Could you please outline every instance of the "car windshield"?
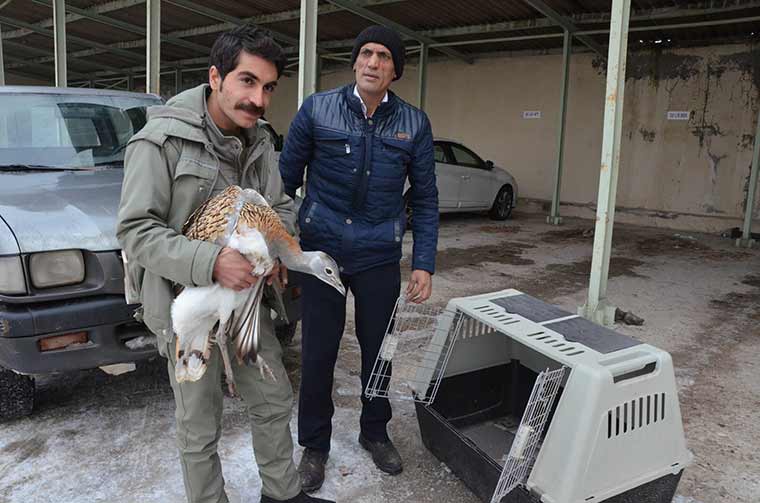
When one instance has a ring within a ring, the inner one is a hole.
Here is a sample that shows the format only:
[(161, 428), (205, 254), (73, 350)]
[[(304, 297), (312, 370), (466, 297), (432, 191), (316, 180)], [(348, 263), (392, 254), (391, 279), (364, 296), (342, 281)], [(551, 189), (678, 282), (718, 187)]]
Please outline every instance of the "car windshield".
[(15, 94), (0, 94), (0, 167), (53, 168), (73, 169), (107, 165), (123, 166), (124, 152), (127, 142), (146, 123), (146, 107), (160, 103), (154, 98), (125, 97), (110, 95), (57, 94)]

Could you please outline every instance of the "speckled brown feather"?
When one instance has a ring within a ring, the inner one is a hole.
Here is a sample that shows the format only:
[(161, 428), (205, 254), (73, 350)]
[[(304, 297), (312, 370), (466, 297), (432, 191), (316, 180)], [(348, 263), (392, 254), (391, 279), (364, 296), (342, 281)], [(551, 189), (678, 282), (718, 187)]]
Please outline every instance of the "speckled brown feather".
[[(188, 238), (214, 242), (225, 233), (230, 217), (234, 214), (237, 202), (243, 195), (242, 189), (237, 186), (230, 186), (221, 193), (205, 202), (195, 210), (184, 225), (182, 231)], [(300, 252), (300, 247), (295, 239), (288, 233), (277, 214), (271, 207), (245, 202), (242, 206), (236, 228), (239, 233), (242, 226), (259, 230), (263, 235), (268, 244), (275, 243), (282, 246), (286, 246), (294, 251)]]

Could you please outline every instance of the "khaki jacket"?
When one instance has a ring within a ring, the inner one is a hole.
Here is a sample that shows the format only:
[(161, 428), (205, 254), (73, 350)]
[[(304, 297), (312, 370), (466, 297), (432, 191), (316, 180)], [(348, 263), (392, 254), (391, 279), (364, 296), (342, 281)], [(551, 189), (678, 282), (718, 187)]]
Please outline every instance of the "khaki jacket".
[[(181, 234), (181, 228), (193, 211), (209, 197), (216, 183), (221, 163), (226, 162), (210, 139), (205, 109), (206, 85), (202, 85), (177, 95), (164, 106), (151, 107), (148, 111), (148, 121), (144, 128), (130, 140), (125, 156), (124, 178), (118, 215), (117, 237), (128, 260), (125, 273), (132, 288), (127, 294), (142, 304), (138, 314), (153, 333), (168, 343), (172, 337), (170, 315), (175, 285), (202, 286), (211, 284), (214, 263), (221, 248), (213, 243), (188, 239)], [(289, 231), (294, 234), (296, 216), (292, 199), (284, 194), (272, 140), (264, 128), (256, 127), (256, 142), (249, 147), (241, 181), (242, 188), (253, 188), (263, 195), (278, 214)]]

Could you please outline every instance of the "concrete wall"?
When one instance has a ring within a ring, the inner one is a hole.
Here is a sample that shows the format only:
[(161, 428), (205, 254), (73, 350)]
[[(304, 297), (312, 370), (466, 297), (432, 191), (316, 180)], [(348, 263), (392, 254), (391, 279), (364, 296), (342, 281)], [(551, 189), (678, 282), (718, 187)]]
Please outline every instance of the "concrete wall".
[[(715, 231), (738, 225), (742, 219), (751, 162), (760, 79), (760, 50), (741, 45), (674, 50), (634, 51), (629, 54), (624, 113), (624, 125), (618, 193), (618, 220), (676, 228)], [(550, 200), (555, 159), (561, 64), (560, 55), (527, 55), (478, 59), (474, 66), (453, 60), (429, 63), (427, 108), (435, 135), (461, 140), (484, 157), (509, 170), (518, 180), (521, 195), (539, 211), (543, 202)], [(593, 54), (574, 54), (571, 64), (567, 121), (565, 167), (562, 192), (562, 214), (592, 217), (598, 186), (605, 80), (605, 70)], [(297, 77), (282, 79), (268, 117), (283, 134), (296, 111)], [(402, 79), (391, 88), (410, 103), (416, 103), (416, 69), (410, 60)], [(353, 81), (349, 70), (322, 75), (322, 90)], [(688, 121), (667, 120), (667, 111), (688, 111)], [(523, 119), (522, 111), (542, 111), (541, 119)]]

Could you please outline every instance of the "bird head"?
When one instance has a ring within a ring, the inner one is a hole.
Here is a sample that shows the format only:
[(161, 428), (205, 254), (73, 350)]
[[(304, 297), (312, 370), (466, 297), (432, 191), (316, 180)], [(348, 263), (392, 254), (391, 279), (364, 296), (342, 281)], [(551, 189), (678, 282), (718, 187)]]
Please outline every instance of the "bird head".
[(309, 272), (322, 281), (333, 287), (344, 296), (346, 295), (346, 290), (340, 278), (339, 268), (334, 259), (324, 252), (318, 251), (313, 252), (305, 252), (304, 255), (308, 256), (308, 266)]

